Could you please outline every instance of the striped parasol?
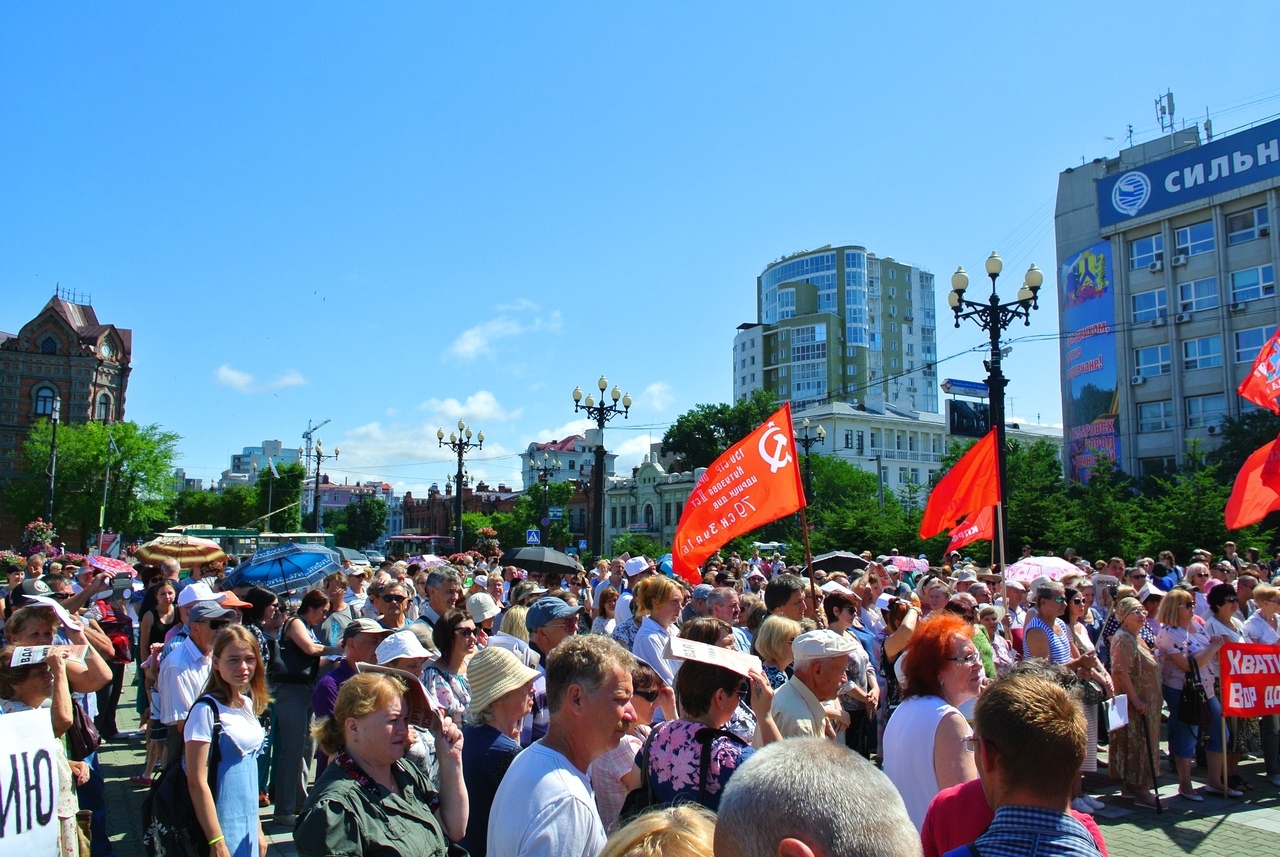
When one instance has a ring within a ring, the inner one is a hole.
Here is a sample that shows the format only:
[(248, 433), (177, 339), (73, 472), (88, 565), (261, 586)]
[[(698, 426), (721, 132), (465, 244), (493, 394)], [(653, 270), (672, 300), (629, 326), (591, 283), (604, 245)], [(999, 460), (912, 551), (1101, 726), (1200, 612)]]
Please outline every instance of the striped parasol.
[(219, 544), (211, 540), (179, 534), (165, 534), (139, 546), (134, 555), (141, 560), (150, 564), (158, 564), (169, 558), (177, 560), (182, 567), (190, 569), (210, 562), (228, 559)]

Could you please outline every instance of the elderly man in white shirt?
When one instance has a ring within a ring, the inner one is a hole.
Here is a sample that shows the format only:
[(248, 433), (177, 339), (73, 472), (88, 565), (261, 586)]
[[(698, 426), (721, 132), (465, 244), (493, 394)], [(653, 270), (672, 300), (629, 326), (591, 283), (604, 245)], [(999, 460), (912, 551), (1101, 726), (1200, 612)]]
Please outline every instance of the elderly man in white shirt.
[[(190, 609), (187, 624), (189, 637), (161, 662), (157, 687), (160, 697), (160, 720), (180, 736), (192, 705), (204, 689), (211, 666), (211, 653), (214, 640), (221, 629), (230, 623), (238, 623), (240, 615), (234, 610), (223, 606), (216, 601), (202, 600)], [(167, 748), (165, 767), (176, 760), (182, 746), (181, 741), (168, 741)]]
[(836, 707), (827, 708), (826, 703), (834, 701), (846, 679), (849, 655), (857, 644), (847, 637), (826, 628), (801, 634), (794, 639), (791, 646), (794, 658), (794, 675), (776, 691), (772, 705), (772, 715), (783, 738), (806, 737), (837, 738), (838, 730), (828, 724), (828, 714), (834, 717), (846, 716)]

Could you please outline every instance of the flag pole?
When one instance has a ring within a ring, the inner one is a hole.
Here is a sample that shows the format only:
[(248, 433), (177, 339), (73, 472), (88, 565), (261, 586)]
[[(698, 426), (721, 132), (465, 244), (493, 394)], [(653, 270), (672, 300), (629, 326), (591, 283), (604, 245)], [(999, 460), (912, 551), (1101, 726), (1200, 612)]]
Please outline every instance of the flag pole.
[(995, 507), (997, 519), (996, 530), (996, 540), (993, 545), (999, 544), (996, 553), (996, 562), (1001, 581), (1001, 593), (1002, 603), (1006, 611), (1008, 610), (1007, 585), (1005, 578), (1005, 566), (1004, 523), (1003, 506), (1002, 502), (996, 502)]
[[(815, 580), (815, 571), (812, 566), (812, 557), (809, 540), (809, 536), (805, 504), (799, 510), (805, 558), (805, 566), (809, 571), (810, 593), (810, 598), (814, 606), (815, 614), (815, 620), (821, 622), (821, 614), (818, 608)], [(820, 623), (820, 627), (825, 626)]]

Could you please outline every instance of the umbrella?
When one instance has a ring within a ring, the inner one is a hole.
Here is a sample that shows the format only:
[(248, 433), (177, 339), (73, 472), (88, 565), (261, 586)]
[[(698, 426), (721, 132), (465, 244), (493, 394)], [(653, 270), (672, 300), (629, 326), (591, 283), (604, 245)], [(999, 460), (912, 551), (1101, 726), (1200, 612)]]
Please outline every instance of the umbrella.
[(867, 561), (857, 554), (844, 551), (833, 551), (814, 557), (810, 567), (815, 570), (823, 570), (829, 572), (846, 572), (863, 569), (867, 566)]
[(341, 560), (336, 552), (322, 545), (312, 544), (288, 543), (257, 551), (248, 561), (240, 564), (229, 572), (221, 585), (225, 591), (240, 585), (252, 585), (263, 586), (279, 594), (294, 590), (304, 590), (313, 586), (330, 573), (342, 570)]
[(1053, 556), (1040, 556), (1038, 557), (1026, 557), (1006, 567), (1005, 572), (1005, 580), (1029, 584), (1037, 578), (1047, 577), (1056, 581), (1061, 579), (1067, 572), (1079, 572), (1079, 568), (1066, 560)]
[(668, 553), (658, 558), (657, 563), (657, 567), (661, 573), (669, 577), (673, 576), (673, 571), (672, 554)]
[(903, 571), (922, 573), (927, 572), (929, 568), (928, 561), (901, 555), (897, 555), (888, 557), (888, 563)]
[(405, 562), (410, 565), (416, 564), (424, 568), (428, 568), (440, 565), (448, 565), (448, 559), (435, 555), (420, 555), (406, 559)]
[(167, 559), (176, 559), (183, 568), (194, 568), (203, 564), (220, 560), (226, 561), (227, 556), (219, 544), (211, 540), (179, 534), (164, 534), (142, 545), (135, 552), (136, 557), (149, 564), (158, 564)]
[(132, 577), (136, 576), (136, 572), (133, 566), (117, 558), (98, 556), (89, 556), (86, 561), (91, 566), (97, 569), (110, 572), (114, 575), (126, 575)]
[(559, 551), (543, 547), (518, 547), (503, 554), (499, 561), (502, 566), (510, 565), (530, 572), (561, 574), (578, 572), (580, 566), (574, 559)]

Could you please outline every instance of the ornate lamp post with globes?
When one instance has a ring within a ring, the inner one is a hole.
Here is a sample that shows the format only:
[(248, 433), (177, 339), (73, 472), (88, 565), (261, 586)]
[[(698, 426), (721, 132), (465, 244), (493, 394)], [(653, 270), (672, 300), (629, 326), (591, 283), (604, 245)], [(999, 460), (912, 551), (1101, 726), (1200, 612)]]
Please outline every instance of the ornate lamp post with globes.
[(464, 463), (465, 454), (472, 449), (482, 449), (485, 434), (481, 430), (476, 436), (476, 441), (472, 443), (473, 430), (466, 425), (465, 421), (460, 419), (457, 425), (457, 433), (451, 432), (446, 442), (443, 428), (438, 429), (437, 436), (440, 447), (448, 447), (457, 454), (457, 471), (455, 481), (457, 489), (455, 497), (455, 552), (462, 552), (463, 530), (463, 485), (465, 480)]
[(996, 291), (996, 282), (1001, 273), (1003, 262), (994, 250), (984, 265), (991, 282), (991, 295), (983, 302), (968, 301), (964, 297), (970, 278), (961, 266), (951, 277), (952, 292), (948, 295), (948, 302), (955, 316), (955, 327), (960, 328), (960, 319), (972, 319), (989, 334), (990, 355), (985, 364), (989, 373), (987, 381), (990, 399), (990, 420), (996, 430), (998, 473), (1000, 496), (996, 519), (996, 551), (999, 573), (1003, 574), (1005, 558), (1006, 458), (1004, 391), (1007, 380), (1001, 370), (1000, 334), (1015, 320), (1021, 318), (1028, 326), (1030, 311), (1038, 308), (1038, 292), (1043, 284), (1043, 274), (1034, 263), (1030, 265), (1016, 299), (1008, 303), (1001, 303)]
[(320, 507), (320, 490), (321, 468), (323, 461), (337, 459), (340, 453), (340, 449), (336, 447), (331, 455), (325, 455), (322, 451), (322, 442), (317, 438), (315, 446), (315, 479), (313, 497), (314, 527), (313, 532), (322, 532), (322, 519)]
[(600, 400), (598, 405), (592, 393), (584, 397), (580, 385), (572, 393), (575, 404), (575, 413), (586, 410), (588, 418), (596, 420), (599, 437), (594, 453), (594, 465), (592, 477), (592, 496), (591, 551), (597, 557), (602, 556), (604, 548), (604, 514), (605, 449), (603, 443), (603, 432), (607, 422), (620, 414), (627, 419), (632, 400), (628, 393), (623, 395), (615, 384), (610, 394), (613, 404), (606, 406), (604, 398), (609, 383), (603, 374), (598, 381)]

